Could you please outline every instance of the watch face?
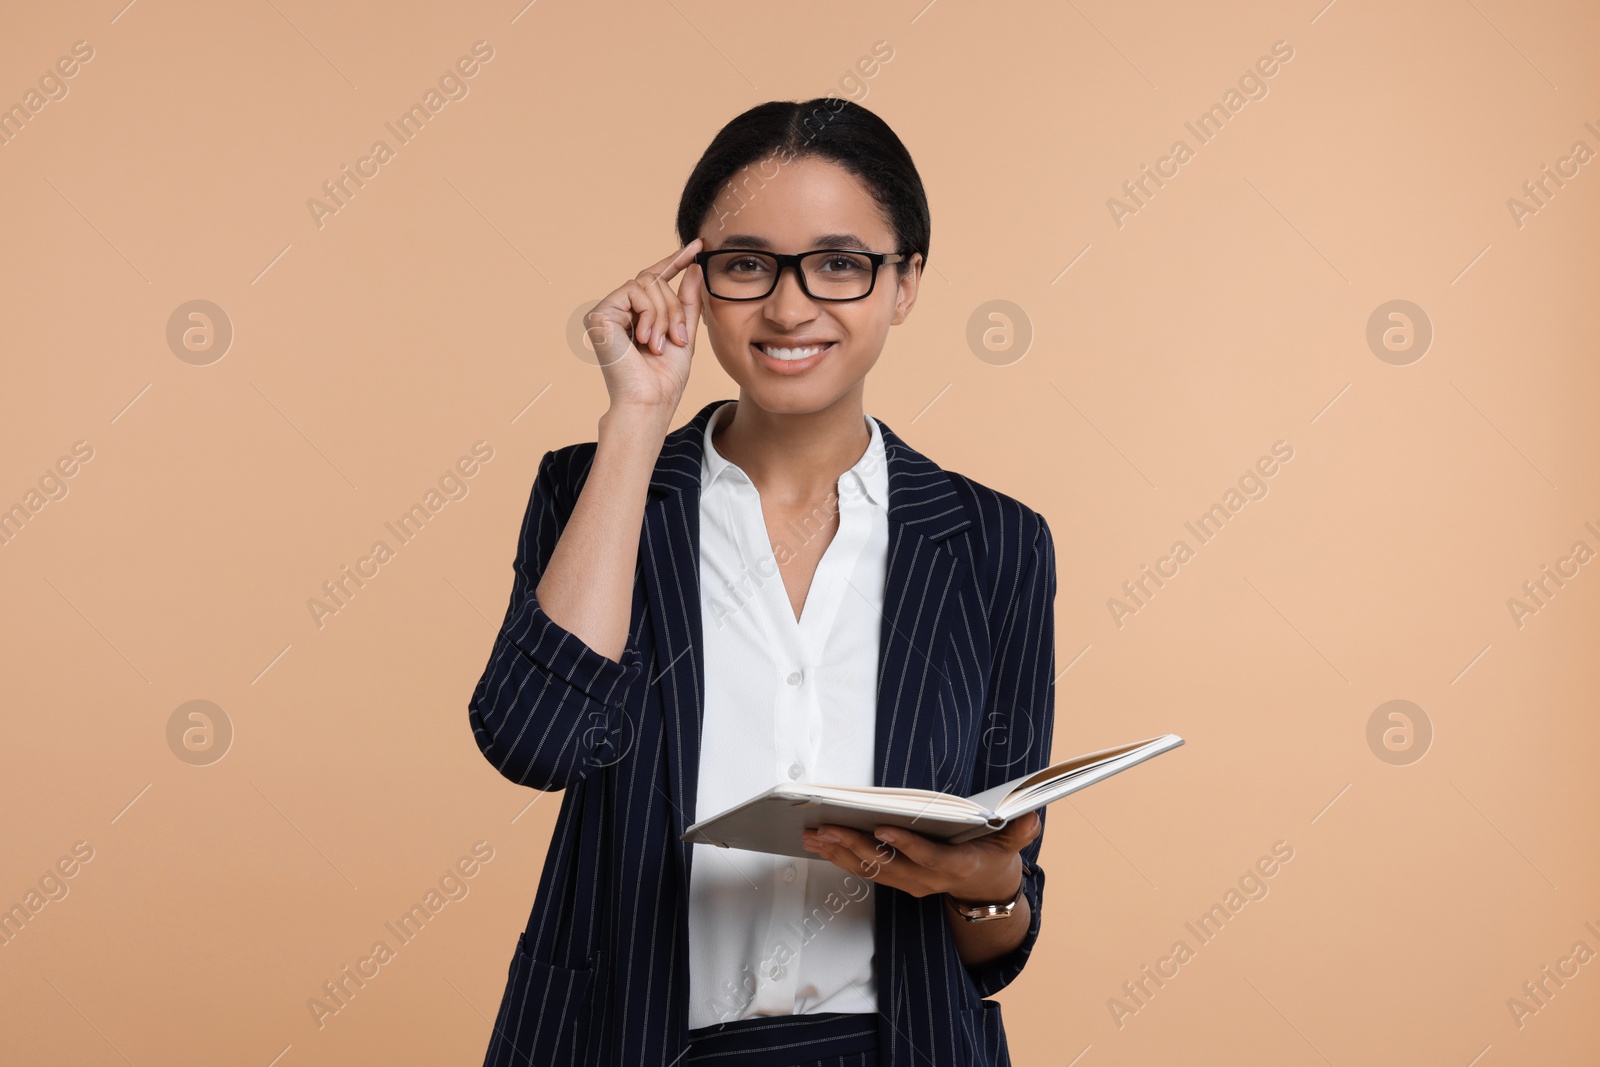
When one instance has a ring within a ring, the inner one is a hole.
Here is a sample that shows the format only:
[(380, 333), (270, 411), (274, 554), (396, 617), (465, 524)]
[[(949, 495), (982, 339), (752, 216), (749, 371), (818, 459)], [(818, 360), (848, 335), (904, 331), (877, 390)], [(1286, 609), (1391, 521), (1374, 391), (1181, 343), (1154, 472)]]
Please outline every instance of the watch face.
[(982, 905), (958, 902), (956, 898), (947, 897), (953, 908), (969, 922), (976, 922), (1007, 918), (1011, 915), (1024, 894), (1025, 878), (1013, 898), (1005, 904), (986, 904)]

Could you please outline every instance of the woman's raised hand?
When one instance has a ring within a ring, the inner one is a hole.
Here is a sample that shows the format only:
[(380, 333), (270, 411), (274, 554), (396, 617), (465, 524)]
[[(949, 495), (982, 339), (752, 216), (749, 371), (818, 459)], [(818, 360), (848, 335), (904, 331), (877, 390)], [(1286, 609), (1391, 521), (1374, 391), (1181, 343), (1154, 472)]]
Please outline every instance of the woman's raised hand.
[[(701, 271), (692, 259), (704, 244), (698, 237), (673, 254), (648, 267), (601, 300), (584, 318), (587, 335), (601, 365), (612, 408), (642, 407), (671, 414), (676, 411), (686, 387), (699, 321), (702, 286)], [(676, 293), (668, 283), (682, 271), (683, 275)]]

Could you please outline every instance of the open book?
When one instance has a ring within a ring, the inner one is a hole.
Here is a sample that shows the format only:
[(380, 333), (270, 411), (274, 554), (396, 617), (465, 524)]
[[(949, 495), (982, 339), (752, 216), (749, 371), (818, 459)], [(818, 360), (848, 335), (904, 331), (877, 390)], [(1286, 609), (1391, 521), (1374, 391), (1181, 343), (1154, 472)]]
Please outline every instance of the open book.
[(1002, 829), (1009, 821), (1183, 744), (1184, 738), (1170, 733), (1157, 738), (1082, 755), (1060, 762), (966, 798), (930, 790), (887, 787), (826, 785), (800, 782), (779, 784), (715, 816), (695, 823), (681, 836), (684, 841), (803, 858), (819, 858), (803, 846), (801, 830), (827, 824), (846, 826), (871, 834), (878, 825), (890, 824), (950, 843), (964, 842)]

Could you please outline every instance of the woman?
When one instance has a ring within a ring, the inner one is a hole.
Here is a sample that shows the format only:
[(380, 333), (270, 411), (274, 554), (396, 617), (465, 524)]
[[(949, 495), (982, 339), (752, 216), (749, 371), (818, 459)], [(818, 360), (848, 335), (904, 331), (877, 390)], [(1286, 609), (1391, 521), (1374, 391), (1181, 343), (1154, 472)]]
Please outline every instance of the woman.
[[(686, 183), (676, 223), (684, 247), (617, 287), (586, 318), (611, 401), (594, 440), (544, 454), (523, 524), (509, 609), (469, 708), (478, 746), (502, 774), (524, 786), (565, 792), (531, 916), (516, 949), (485, 1064), (736, 1064), (912, 1067), (1010, 1063), (995, 993), (1020, 973), (1040, 928), (1042, 811), (960, 846), (886, 827), (876, 836), (833, 826), (805, 834), (809, 860), (683, 842), (687, 827), (783, 780), (912, 787), (969, 795), (1048, 765), (1053, 717), (1054, 545), (1045, 519), (1016, 500), (936, 465), (863, 410), (865, 376), (915, 302), (930, 236), (923, 185), (902, 143), (875, 114), (849, 101), (829, 99), (761, 104), (734, 119), (715, 138)], [(737, 401), (715, 400), (673, 431), (702, 320), (719, 363), (740, 387)]]

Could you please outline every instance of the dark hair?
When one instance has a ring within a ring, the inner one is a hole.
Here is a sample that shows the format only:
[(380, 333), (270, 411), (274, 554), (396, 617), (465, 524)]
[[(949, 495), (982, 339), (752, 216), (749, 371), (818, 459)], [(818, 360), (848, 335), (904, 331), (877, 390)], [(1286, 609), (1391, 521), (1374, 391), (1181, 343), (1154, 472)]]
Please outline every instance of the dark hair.
[[(930, 215), (923, 184), (907, 149), (881, 117), (854, 102), (831, 96), (800, 102), (774, 101), (754, 106), (728, 122), (715, 136), (688, 178), (680, 200), (676, 223), (679, 238), (685, 245), (694, 239), (729, 181), (746, 166), (776, 154), (780, 166), (797, 158), (820, 157), (839, 164), (868, 186), (894, 232), (899, 252), (920, 252), (926, 264), (930, 235)], [(757, 187), (776, 175), (756, 175)], [(903, 275), (910, 265), (904, 260), (895, 266)], [(736, 191), (742, 205), (743, 191)]]

